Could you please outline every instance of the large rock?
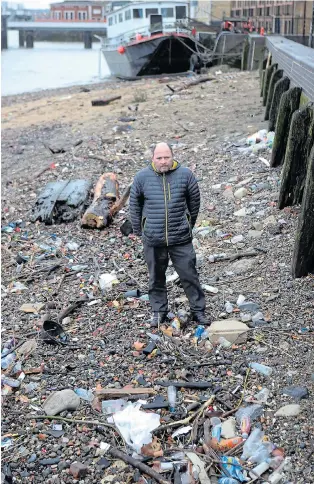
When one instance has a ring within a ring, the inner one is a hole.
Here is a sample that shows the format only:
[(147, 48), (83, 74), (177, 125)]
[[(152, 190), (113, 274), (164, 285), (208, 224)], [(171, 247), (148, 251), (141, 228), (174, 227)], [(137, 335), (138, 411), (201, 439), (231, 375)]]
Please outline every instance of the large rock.
[(301, 413), (301, 408), (299, 404), (290, 404), (280, 408), (275, 414), (275, 417), (279, 416), (286, 417), (291, 417), (299, 415), (300, 411)]
[(59, 391), (53, 393), (48, 397), (43, 406), (44, 411), (48, 415), (56, 415), (66, 410), (72, 411), (77, 409), (80, 404), (80, 399), (73, 390), (67, 389)]
[(228, 319), (226, 320), (222, 320), (214, 321), (211, 325), (208, 331), (208, 338), (212, 343), (216, 343), (220, 337), (226, 338), (229, 342), (233, 343), (234, 342), (241, 343), (246, 341), (247, 337), (246, 333), (249, 329), (247, 325), (238, 320), (232, 319)]
[(255, 264), (257, 262), (253, 259), (243, 258), (244, 259), (239, 259), (239, 260), (232, 263), (229, 267), (230, 270), (236, 274), (244, 274), (251, 270)]

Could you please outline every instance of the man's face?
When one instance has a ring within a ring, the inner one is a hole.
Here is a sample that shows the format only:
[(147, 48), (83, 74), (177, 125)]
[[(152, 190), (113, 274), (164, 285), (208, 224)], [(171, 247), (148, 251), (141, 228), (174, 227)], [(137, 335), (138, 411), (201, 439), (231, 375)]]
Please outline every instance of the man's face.
[(153, 162), (155, 167), (158, 172), (163, 173), (168, 172), (172, 167), (173, 163), (173, 159), (172, 154), (170, 149), (167, 145), (163, 144), (159, 146), (157, 145), (154, 152), (153, 157)]

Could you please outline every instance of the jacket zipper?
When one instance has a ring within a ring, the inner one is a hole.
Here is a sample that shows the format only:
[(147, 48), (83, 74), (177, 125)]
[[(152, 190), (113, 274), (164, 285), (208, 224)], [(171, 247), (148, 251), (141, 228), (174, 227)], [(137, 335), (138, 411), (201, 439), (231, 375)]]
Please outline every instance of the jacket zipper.
[(165, 174), (163, 174), (163, 180), (164, 194), (165, 206), (165, 210), (166, 222), (165, 220), (166, 226), (166, 234), (165, 232), (166, 238), (166, 242), (167, 246), (169, 245), (168, 242), (168, 213), (167, 198), (166, 187)]

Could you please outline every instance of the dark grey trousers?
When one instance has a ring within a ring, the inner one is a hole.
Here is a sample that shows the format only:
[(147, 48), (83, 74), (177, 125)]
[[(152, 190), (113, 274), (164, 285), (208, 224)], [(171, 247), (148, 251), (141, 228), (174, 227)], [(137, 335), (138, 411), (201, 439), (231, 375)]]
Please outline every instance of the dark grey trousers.
[(205, 312), (205, 296), (200, 284), (196, 267), (196, 256), (193, 245), (190, 242), (186, 244), (164, 247), (154, 247), (144, 244), (144, 253), (149, 273), (149, 298), (153, 312), (163, 313), (168, 311), (168, 304), (166, 284), (166, 271), (170, 257), (174, 267), (180, 278), (181, 283), (189, 302), (192, 313), (201, 312)]

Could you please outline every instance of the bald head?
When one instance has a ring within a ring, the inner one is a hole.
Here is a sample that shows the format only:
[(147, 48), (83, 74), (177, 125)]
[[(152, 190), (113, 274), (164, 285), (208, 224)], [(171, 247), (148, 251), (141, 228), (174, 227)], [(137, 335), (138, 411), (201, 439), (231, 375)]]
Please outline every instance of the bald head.
[(156, 169), (158, 172), (163, 173), (167, 172), (172, 168), (173, 162), (173, 155), (171, 147), (166, 143), (162, 142), (157, 144), (156, 145), (153, 151), (153, 155), (152, 160)]

